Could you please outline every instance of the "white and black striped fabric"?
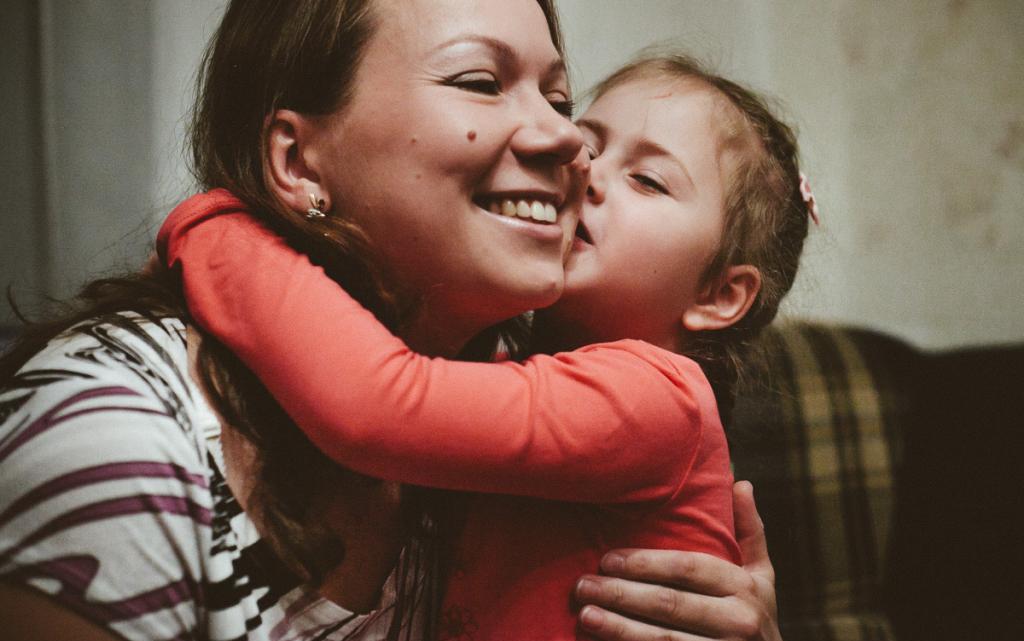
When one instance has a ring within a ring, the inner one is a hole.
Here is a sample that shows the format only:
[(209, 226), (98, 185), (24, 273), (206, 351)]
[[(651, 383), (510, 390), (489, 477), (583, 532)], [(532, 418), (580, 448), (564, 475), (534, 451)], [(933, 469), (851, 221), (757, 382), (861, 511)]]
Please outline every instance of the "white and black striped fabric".
[(60, 604), (128, 639), (264, 639), (280, 641), (383, 638), (391, 610), (387, 607), (367, 615), (355, 615), (322, 598), (280, 570), (231, 493), (218, 469), (220, 425), (188, 373), (185, 326), (174, 318), (155, 324), (127, 314), (109, 320), (82, 323), (54, 340), (28, 362), (0, 395), (0, 581), (45, 592)]

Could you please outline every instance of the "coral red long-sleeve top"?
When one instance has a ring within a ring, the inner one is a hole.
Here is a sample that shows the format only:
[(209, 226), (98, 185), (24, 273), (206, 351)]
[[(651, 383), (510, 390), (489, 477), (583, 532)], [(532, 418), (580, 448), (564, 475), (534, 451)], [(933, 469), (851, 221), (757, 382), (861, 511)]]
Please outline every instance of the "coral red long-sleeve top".
[(599, 344), (552, 356), (535, 355), (523, 363), (472, 363), (425, 357), (412, 351), (320, 269), (247, 214), (246, 206), (227, 191), (216, 190), (190, 198), (172, 212), (158, 235), (159, 247), (165, 263), (181, 270), (188, 305), (198, 323), (228, 346), (253, 370), (312, 441), (339, 464), (368, 475), (417, 485), (487, 494), (471, 499), (442, 613), (442, 638), (473, 640), (577, 638), (570, 589), (581, 574), (594, 572), (603, 553), (617, 546), (700, 550), (737, 563), (741, 559), (733, 531), (728, 451), (712, 390), (696, 362), (635, 339)]

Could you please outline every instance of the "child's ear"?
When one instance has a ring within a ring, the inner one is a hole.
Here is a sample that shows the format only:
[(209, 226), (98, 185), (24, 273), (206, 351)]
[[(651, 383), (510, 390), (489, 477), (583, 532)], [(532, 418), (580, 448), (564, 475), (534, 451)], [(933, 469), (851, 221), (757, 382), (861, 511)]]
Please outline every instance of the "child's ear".
[(751, 265), (733, 265), (728, 267), (702, 291), (693, 304), (684, 311), (681, 320), (685, 329), (690, 332), (724, 329), (739, 321), (751, 307), (761, 287), (761, 275), (758, 269)]
[(323, 184), (318, 170), (318, 156), (316, 144), (318, 127), (307, 117), (293, 111), (281, 109), (268, 118), (266, 138), (267, 142), (265, 175), (271, 193), (284, 205), (294, 211), (302, 212), (310, 208), (310, 194), (325, 201), (324, 211), (331, 209), (330, 196)]

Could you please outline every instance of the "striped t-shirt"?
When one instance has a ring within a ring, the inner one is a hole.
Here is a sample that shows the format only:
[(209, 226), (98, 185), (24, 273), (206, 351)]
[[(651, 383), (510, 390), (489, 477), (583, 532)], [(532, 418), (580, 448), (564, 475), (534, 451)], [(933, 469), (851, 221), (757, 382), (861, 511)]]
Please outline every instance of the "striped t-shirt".
[[(117, 322), (85, 322), (66, 332), (29, 360), (0, 393), (0, 581), (45, 592), (62, 605), (128, 639), (244, 639), (307, 640), (383, 638), (391, 615), (389, 606), (367, 615), (354, 615), (302, 585), (279, 567), (232, 495), (220, 472), (219, 422), (189, 375), (185, 328), (179, 320), (168, 319), (157, 325), (126, 314)], [(394, 594), (386, 585), (382, 604)]]

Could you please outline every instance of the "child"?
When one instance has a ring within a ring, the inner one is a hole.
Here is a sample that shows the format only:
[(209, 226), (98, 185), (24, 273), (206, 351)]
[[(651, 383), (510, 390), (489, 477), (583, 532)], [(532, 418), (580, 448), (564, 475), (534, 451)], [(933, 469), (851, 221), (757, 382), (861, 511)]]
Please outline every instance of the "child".
[(616, 547), (669, 547), (703, 551), (739, 563), (739, 551), (733, 536), (728, 452), (715, 397), (727, 408), (742, 344), (770, 321), (793, 280), (807, 227), (809, 203), (802, 196), (793, 135), (749, 91), (704, 71), (684, 57), (642, 59), (618, 71), (596, 88), (596, 100), (580, 121), (592, 154), (592, 178), (567, 266), (565, 297), (556, 307), (537, 314), (538, 341), (549, 351), (580, 348), (516, 363), (469, 363), (430, 359), (411, 352), (322, 272), (245, 214), (245, 206), (225, 191), (196, 196), (171, 214), (159, 237), (167, 262), (181, 265), (187, 297), (196, 319), (248, 363), (317, 446), (341, 464), (362, 473), (404, 483), (491, 494), (470, 498), (450, 574), (439, 636), (469, 639), (574, 638), (575, 619), (564, 597), (577, 577), (595, 568), (603, 552)]

